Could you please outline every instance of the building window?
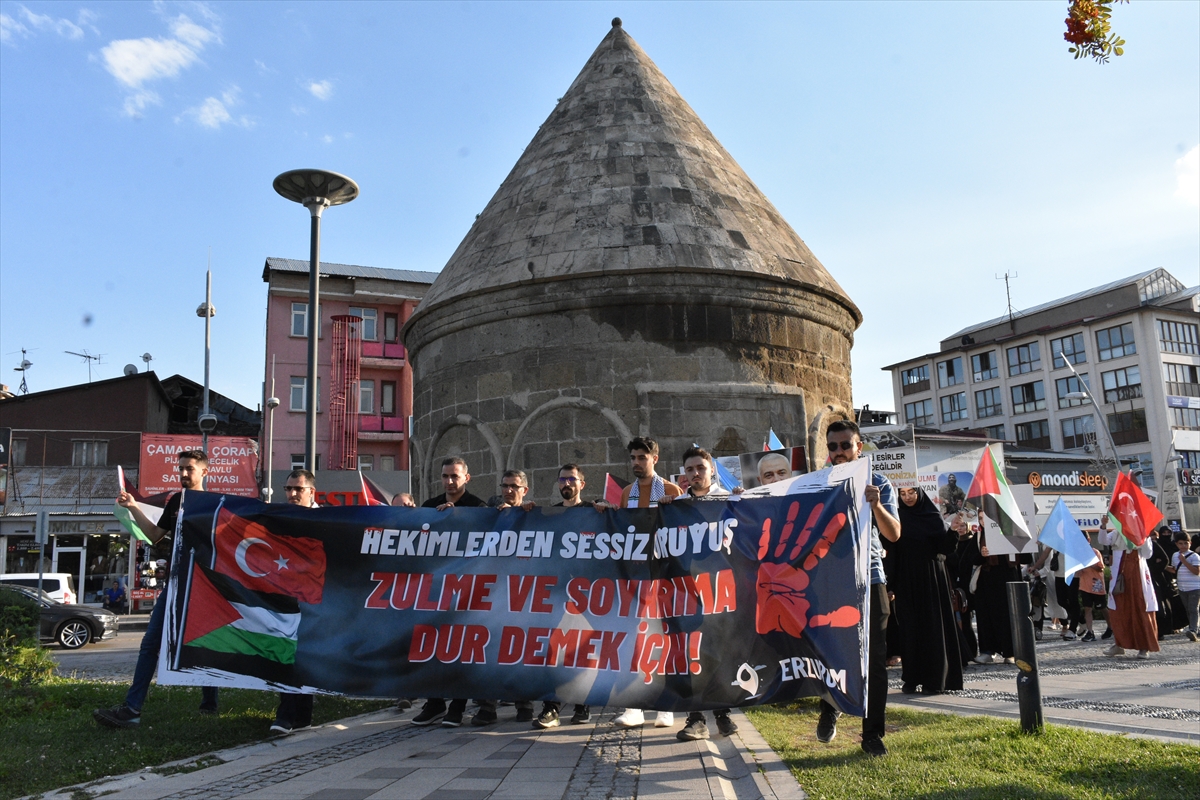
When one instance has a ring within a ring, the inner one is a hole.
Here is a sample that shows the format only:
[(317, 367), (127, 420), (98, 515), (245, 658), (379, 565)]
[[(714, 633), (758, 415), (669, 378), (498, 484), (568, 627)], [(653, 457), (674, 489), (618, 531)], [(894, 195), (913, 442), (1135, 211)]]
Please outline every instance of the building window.
[(1083, 448), (1095, 442), (1094, 415), (1089, 415), (1061, 420), (1061, 426), (1063, 438), (1063, 449), (1067, 450)]
[(917, 425), (927, 426), (933, 424), (933, 404), (931, 399), (905, 404), (904, 408), (905, 412), (905, 421)]
[(1153, 460), (1151, 453), (1141, 453), (1130, 456), (1129, 468), (1142, 488), (1155, 489), (1156, 485)]
[(984, 353), (973, 355), (971, 358), (972, 363), (973, 379), (976, 383), (997, 378), (999, 374), (995, 351), (989, 351)]
[(1067, 398), (1068, 394), (1084, 392), (1084, 387), (1090, 388), (1087, 373), (1083, 373), (1078, 377), (1073, 375), (1055, 380), (1058, 409), (1081, 406), (1088, 402), (1085, 398)]
[(909, 369), (903, 370), (901, 374), (902, 393), (906, 395), (930, 389), (929, 378), (929, 369), (927, 364)]
[(1102, 384), (1104, 391), (1104, 403), (1110, 403), (1142, 397), (1142, 390), (1139, 367), (1135, 366), (1102, 373)]
[(361, 471), (371, 471), (374, 467), (374, 457), (371, 455), (358, 455), (358, 469)]
[(359, 385), (359, 414), (370, 415), (374, 414), (374, 406), (375, 382), (372, 380), (360, 380)]
[(10, 464), (13, 466), (24, 466), (26, 463), (27, 439), (13, 439), (11, 443)]
[(1200, 409), (1184, 408), (1169, 408), (1171, 420), (1170, 424), (1173, 429), (1200, 430)]
[(104, 440), (76, 440), (72, 442), (73, 447), (72, 466), (107, 466), (107, 448), (108, 442)]
[(382, 381), (380, 387), (381, 392), (380, 399), (380, 414), (386, 416), (395, 416), (396, 412), (396, 382), (392, 381)]
[(307, 337), (307, 319), (308, 303), (293, 302), (291, 305), (291, 336), (300, 337)]
[(380, 471), (395, 471), (395, 456), (387, 455), (381, 455), (379, 458), (379, 467)]
[(1098, 359), (1104, 361), (1136, 353), (1132, 322), (1097, 331)]
[(1115, 444), (1122, 445), (1137, 442), (1145, 442), (1149, 440), (1145, 411), (1143, 408), (1130, 411), (1114, 413), (1107, 416), (1107, 424)]
[(1041, 368), (1039, 343), (1035, 342), (1007, 349), (1007, 356), (1009, 375), (1013, 376), (1028, 373)]
[(1157, 320), (1160, 342), (1160, 348), (1162, 352), (1196, 355), (1200, 355), (1200, 327), (1195, 323), (1187, 323), (1164, 320)]
[(1181, 469), (1200, 469), (1200, 451), (1176, 451), (1181, 460), (1178, 466)]
[[(1086, 358), (1084, 338), (1083, 333), (1078, 333), (1071, 336), (1051, 340), (1050, 344), (1053, 367), (1056, 369), (1065, 367), (1068, 362), (1072, 364), (1086, 363)], [(1062, 357), (1065, 353), (1066, 362)]]
[(1163, 372), (1166, 383), (1166, 394), (1175, 396), (1200, 397), (1200, 367), (1193, 365), (1169, 363), (1163, 363)]
[(305, 468), (305, 462), (304, 453), (291, 453), (291, 465), (290, 469), (294, 470)]
[(398, 342), (399, 323), (397, 314), (391, 313), (385, 313), (384, 318), (384, 340), (388, 343), (394, 343)]
[(1001, 387), (994, 387), (988, 389), (975, 392), (975, 400), (977, 412), (977, 417), (982, 418), (1003, 415)]
[(361, 318), (361, 339), (364, 341), (377, 341), (377, 309), (369, 308), (350, 307), (348, 310), (351, 316), (356, 316)]
[(1029, 413), (1035, 411), (1044, 410), (1046, 406), (1043, 381), (1036, 381), (1030, 383), (1022, 384), (1011, 387), (1011, 392), (1013, 404), (1013, 414)]
[(1017, 444), (1023, 446), (1033, 448), (1050, 449), (1049, 425), (1047, 419), (1017, 424), (1015, 428)]
[(965, 391), (955, 394), (941, 397), (940, 400), (942, 419), (943, 423), (968, 418), (968, 411)]
[(1001, 425), (989, 426), (984, 428), (985, 434), (988, 438), (999, 440), (1005, 440), (1005, 427), (1002, 423)]
[(946, 361), (939, 362), (937, 366), (938, 370), (938, 382), (939, 388), (945, 388), (957, 385), (964, 382), (964, 377), (961, 357), (956, 357)]
[[(290, 381), (289, 404), (289, 411), (295, 411), (302, 412), (307, 410), (306, 404), (307, 390), (307, 378), (304, 376), (291, 376)], [(321, 413), (320, 397), (321, 385), (318, 377), (317, 382), (318, 403), (317, 401), (317, 412)]]

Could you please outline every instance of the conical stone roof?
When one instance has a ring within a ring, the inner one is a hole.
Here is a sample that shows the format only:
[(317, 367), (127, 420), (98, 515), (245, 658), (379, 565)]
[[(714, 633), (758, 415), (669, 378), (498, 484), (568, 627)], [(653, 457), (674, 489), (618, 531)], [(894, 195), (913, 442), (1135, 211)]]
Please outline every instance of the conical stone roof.
[(520, 285), (600, 276), (639, 281), (641, 275), (662, 270), (726, 273), (775, 281), (822, 296), (845, 309), (856, 328), (863, 318), (857, 307), (641, 48), (616, 21), (490, 201), (425, 296), (409, 325), (456, 300)]

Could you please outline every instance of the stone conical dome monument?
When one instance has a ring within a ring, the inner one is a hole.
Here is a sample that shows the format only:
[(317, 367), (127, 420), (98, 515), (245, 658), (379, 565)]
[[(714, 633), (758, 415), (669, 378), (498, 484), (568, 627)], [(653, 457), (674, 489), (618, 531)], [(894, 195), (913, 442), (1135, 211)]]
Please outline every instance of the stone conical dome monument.
[(663, 448), (659, 474), (676, 472), (682, 451), (696, 441), (722, 455), (758, 449), (770, 426), (790, 445), (809, 444), (822, 409), (841, 411), (850, 407), (850, 347), (862, 313), (616, 19), (613, 26), (538, 132), (441, 272), (403, 331), (414, 370), (415, 488), (426, 495), (436, 492), (439, 459), (450, 454), (465, 456), (475, 477), (474, 493), (487, 497), (504, 468), (525, 469), (533, 478), (532, 498), (550, 501), (559, 463), (578, 462), (589, 475), (588, 498), (599, 492), (604, 471), (629, 479), (624, 445), (632, 435), (653, 435)]

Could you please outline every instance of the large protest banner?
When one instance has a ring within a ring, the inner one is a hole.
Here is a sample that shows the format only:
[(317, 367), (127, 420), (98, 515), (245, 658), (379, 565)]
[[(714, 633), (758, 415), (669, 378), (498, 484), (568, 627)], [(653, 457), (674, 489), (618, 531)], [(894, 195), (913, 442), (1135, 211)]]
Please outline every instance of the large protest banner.
[[(255, 498), (259, 496), (257, 472), (258, 460), (258, 445), (256, 439), (244, 437), (210, 436), (208, 442), (209, 469), (206, 479), (206, 487), (213, 491)], [(201, 435), (173, 434), (142, 434), (139, 464), (138, 489), (142, 496), (178, 491), (180, 487), (177, 455), (181, 450), (201, 449), (203, 440)]]
[(753, 490), (760, 497), (739, 502), (677, 502), (654, 509), (599, 512), (591, 508), (412, 510), (398, 507), (299, 508), (201, 492), (184, 493), (159, 674), (160, 683), (240, 686), (385, 697), (460, 697), (545, 700), (680, 711), (757, 704), (819, 694), (850, 714), (864, 714), (869, 509), (862, 500), (869, 464), (864, 460)]

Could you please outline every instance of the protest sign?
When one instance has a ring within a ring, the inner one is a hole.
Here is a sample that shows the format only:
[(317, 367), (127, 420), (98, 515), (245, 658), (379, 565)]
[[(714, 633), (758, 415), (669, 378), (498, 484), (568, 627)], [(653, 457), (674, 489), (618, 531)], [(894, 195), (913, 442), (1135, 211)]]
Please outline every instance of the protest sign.
[[(257, 476), (258, 458), (258, 445), (256, 440), (246, 437), (209, 436), (208, 443), (209, 468), (205, 486), (209, 490), (246, 497), (259, 497), (259, 489)], [(138, 478), (140, 495), (145, 496), (180, 490), (177, 455), (180, 451), (202, 448), (203, 438), (199, 435), (176, 435), (142, 434)]]
[(890, 426), (868, 426), (860, 429), (860, 437), (863, 443), (863, 455), (869, 456), (872, 471), (886, 476), (895, 488), (919, 488), (916, 448), (913, 443), (913, 429), (910, 424)]
[(158, 678), (162, 684), (218, 685), (369, 696), (468, 697), (544, 700), (681, 711), (776, 702), (816, 694), (852, 715), (865, 713), (865, 665), (870, 511), (861, 498), (868, 466), (861, 462), (755, 490), (789, 494), (728, 503), (686, 501), (644, 510), (454, 508), (446, 511), (370, 506), (309, 509), (191, 491), (184, 495)]
[(808, 471), (805, 447), (796, 447), (742, 454), (739, 456), (740, 476), (742, 487), (749, 489), (784, 480), (804, 474)]

